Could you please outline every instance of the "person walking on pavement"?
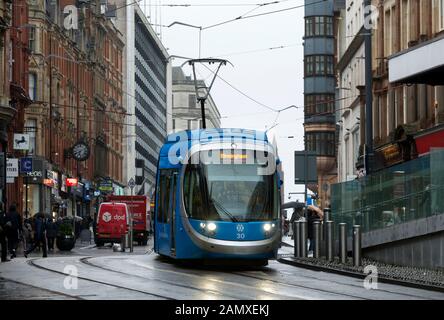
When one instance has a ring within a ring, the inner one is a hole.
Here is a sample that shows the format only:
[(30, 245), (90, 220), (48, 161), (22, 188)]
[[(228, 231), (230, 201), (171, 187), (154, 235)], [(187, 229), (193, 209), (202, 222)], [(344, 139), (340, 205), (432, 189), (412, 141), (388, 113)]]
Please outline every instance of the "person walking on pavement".
[(313, 232), (314, 226), (314, 222), (317, 221), (322, 221), (323, 217), (323, 211), (319, 208), (313, 205), (308, 205), (307, 208), (307, 214), (308, 234), (308, 238), (310, 241), (309, 247), (309, 251), (313, 251), (314, 247), (314, 234), (313, 236), (314, 230)]
[(6, 220), (8, 225), (8, 222), (10, 226), (7, 231), (8, 245), (9, 252), (11, 255), (11, 259), (16, 258), (16, 252), (20, 235), (22, 231), (22, 220), (20, 215), (17, 211), (16, 205), (11, 205), (7, 214), (6, 215)]
[(7, 253), (6, 234), (6, 228), (7, 230), (6, 221), (6, 215), (3, 209), (3, 204), (0, 204), (0, 236), (1, 256), (1, 262), (6, 262), (10, 261), (7, 257)]
[(57, 226), (53, 219), (49, 219), (47, 223), (46, 233), (48, 244), (48, 249), (49, 251), (53, 251), (54, 249), (54, 242), (57, 235)]
[(43, 213), (39, 213), (34, 216), (35, 223), (34, 221), (34, 241), (30, 249), (29, 249), (23, 252), (26, 258), (32, 252), (33, 252), (38, 245), (41, 245), (43, 250), (43, 257), (46, 258), (47, 256), (47, 251), (46, 230), (46, 221), (45, 217)]
[(32, 239), (32, 227), (31, 222), (29, 219), (25, 219), (23, 226), (23, 234), (24, 246), (24, 250), (28, 250), (31, 246), (33, 240)]

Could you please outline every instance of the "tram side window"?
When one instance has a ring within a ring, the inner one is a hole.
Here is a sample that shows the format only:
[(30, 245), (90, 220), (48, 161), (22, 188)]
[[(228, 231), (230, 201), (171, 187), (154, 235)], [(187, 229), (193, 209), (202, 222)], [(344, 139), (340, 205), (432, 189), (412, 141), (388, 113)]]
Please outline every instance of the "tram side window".
[(201, 185), (200, 175), (198, 168), (191, 165), (190, 164), (187, 168), (184, 181), (185, 181), (184, 185), (185, 203), (186, 210), (190, 218), (201, 219), (205, 216), (204, 205), (203, 189)]
[(168, 211), (169, 205), (168, 201), (170, 192), (171, 184), (171, 176), (169, 171), (167, 170), (162, 170), (160, 176), (160, 184), (159, 199), (159, 203), (157, 221), (161, 223), (166, 223), (167, 221)]

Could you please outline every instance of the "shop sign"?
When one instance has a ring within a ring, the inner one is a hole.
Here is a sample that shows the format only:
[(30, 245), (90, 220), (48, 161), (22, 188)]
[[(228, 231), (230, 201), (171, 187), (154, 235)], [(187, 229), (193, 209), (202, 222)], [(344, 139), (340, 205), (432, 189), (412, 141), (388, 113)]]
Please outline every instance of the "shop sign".
[(66, 175), (62, 174), (61, 186), (60, 190), (63, 192), (67, 193), (67, 187), (66, 182), (67, 178)]
[(42, 184), (44, 181), (43, 161), (39, 159), (32, 159), (32, 170), (28, 172), (25, 173), (26, 181), (27, 179), (28, 184)]
[(7, 158), (7, 177), (10, 178), (14, 178), (19, 176), (19, 172), (18, 159)]
[(113, 192), (113, 185), (112, 181), (103, 181), (101, 182), (100, 183), (98, 189), (102, 192)]
[(382, 155), (384, 159), (385, 166), (390, 166), (403, 162), (403, 158), (402, 153), (398, 145), (396, 144), (392, 144), (390, 145), (385, 147), (380, 150), (380, 152)]
[(51, 170), (47, 170), (47, 175), (43, 182), (46, 186), (53, 188), (58, 188), (58, 177), (57, 173)]
[(21, 158), (20, 161), (20, 173), (25, 174), (32, 171), (33, 169), (33, 159), (31, 158)]
[(29, 134), (14, 134), (13, 145), (13, 149), (16, 150), (29, 150), (30, 148), (30, 138)]
[(66, 186), (69, 187), (76, 187), (78, 184), (78, 179), (76, 178), (67, 178), (66, 181)]

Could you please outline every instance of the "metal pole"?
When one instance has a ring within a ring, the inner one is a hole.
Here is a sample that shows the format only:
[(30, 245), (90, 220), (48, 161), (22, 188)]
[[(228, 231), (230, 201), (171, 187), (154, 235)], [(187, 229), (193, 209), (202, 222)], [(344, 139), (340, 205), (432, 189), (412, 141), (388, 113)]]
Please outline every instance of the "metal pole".
[(333, 221), (327, 221), (326, 226), (326, 231), (327, 249), (326, 247), (327, 255), (327, 261), (333, 261), (333, 252), (334, 254), (333, 245), (333, 238), (334, 240), (333, 231)]
[[(52, 132), (53, 115), (52, 104), (53, 104), (52, 99), (52, 57), (49, 57), (49, 157), (51, 165), (53, 162), (53, 154), (52, 147), (53, 143)], [(52, 54), (52, 39), (51, 32), (49, 32), (49, 56), (53, 55)]]
[(330, 221), (330, 214), (331, 212), (329, 208), (325, 208), (324, 210), (323, 223), (323, 232), (322, 237), (323, 235), (323, 239), (325, 242), (327, 238), (326, 229), (326, 225), (327, 221)]
[(354, 225), (353, 228), (353, 262), (354, 266), (358, 267), (362, 265), (361, 246), (361, 226), (359, 225)]
[(202, 122), (202, 129), (206, 129), (206, 125), (205, 112), (205, 101), (204, 99), (200, 99), (201, 106)]
[(315, 221), (313, 225), (313, 230), (314, 248), (313, 257), (316, 258), (320, 258), (320, 254), (321, 250), (320, 251), (321, 239), (321, 224), (319, 221)]
[[(365, 37), (364, 35), (365, 43), (365, 90), (366, 94), (365, 101), (366, 99), (365, 118), (366, 132), (365, 136), (366, 150), (365, 165), (366, 171), (366, 175), (369, 175), (371, 172), (371, 159), (373, 151), (373, 116), (372, 112), (373, 106), (372, 88), (373, 84), (372, 73), (372, 30), (370, 26), (369, 28), (365, 28)], [(370, 21), (371, 13), (369, 9), (371, 5), (371, 0), (364, 0), (364, 7), (367, 10), (364, 10), (364, 21)]]
[(133, 252), (133, 216), (132, 212), (133, 194), (133, 188), (131, 188), (131, 200), (130, 217), (130, 235), (129, 239), (130, 245), (130, 252)]
[(299, 221), (295, 221), (294, 223), (293, 221), (293, 229), (294, 247), (294, 255), (296, 258), (300, 257), (300, 231), (299, 227), (300, 223)]
[(29, 211), (28, 204), (28, 178), (26, 177), (24, 178), (26, 182), (25, 187), (26, 188), (25, 191), (25, 199), (26, 197), (25, 210), (26, 218), (30, 217), (29, 216), (29, 214), (28, 209)]
[(339, 226), (339, 253), (340, 261), (343, 265), (344, 264), (347, 262), (347, 240), (346, 227), (346, 223), (340, 223)]
[(300, 253), (301, 257), (306, 258), (307, 256), (307, 221), (301, 221), (300, 224)]

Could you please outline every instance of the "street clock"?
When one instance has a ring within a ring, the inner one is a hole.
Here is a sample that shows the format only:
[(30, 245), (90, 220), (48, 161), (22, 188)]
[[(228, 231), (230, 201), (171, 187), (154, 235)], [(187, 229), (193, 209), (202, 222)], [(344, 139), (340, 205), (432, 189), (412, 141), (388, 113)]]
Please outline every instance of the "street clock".
[(80, 161), (84, 161), (88, 159), (90, 155), (90, 150), (88, 145), (84, 142), (79, 142), (75, 144), (72, 149), (72, 155), (75, 160)]

